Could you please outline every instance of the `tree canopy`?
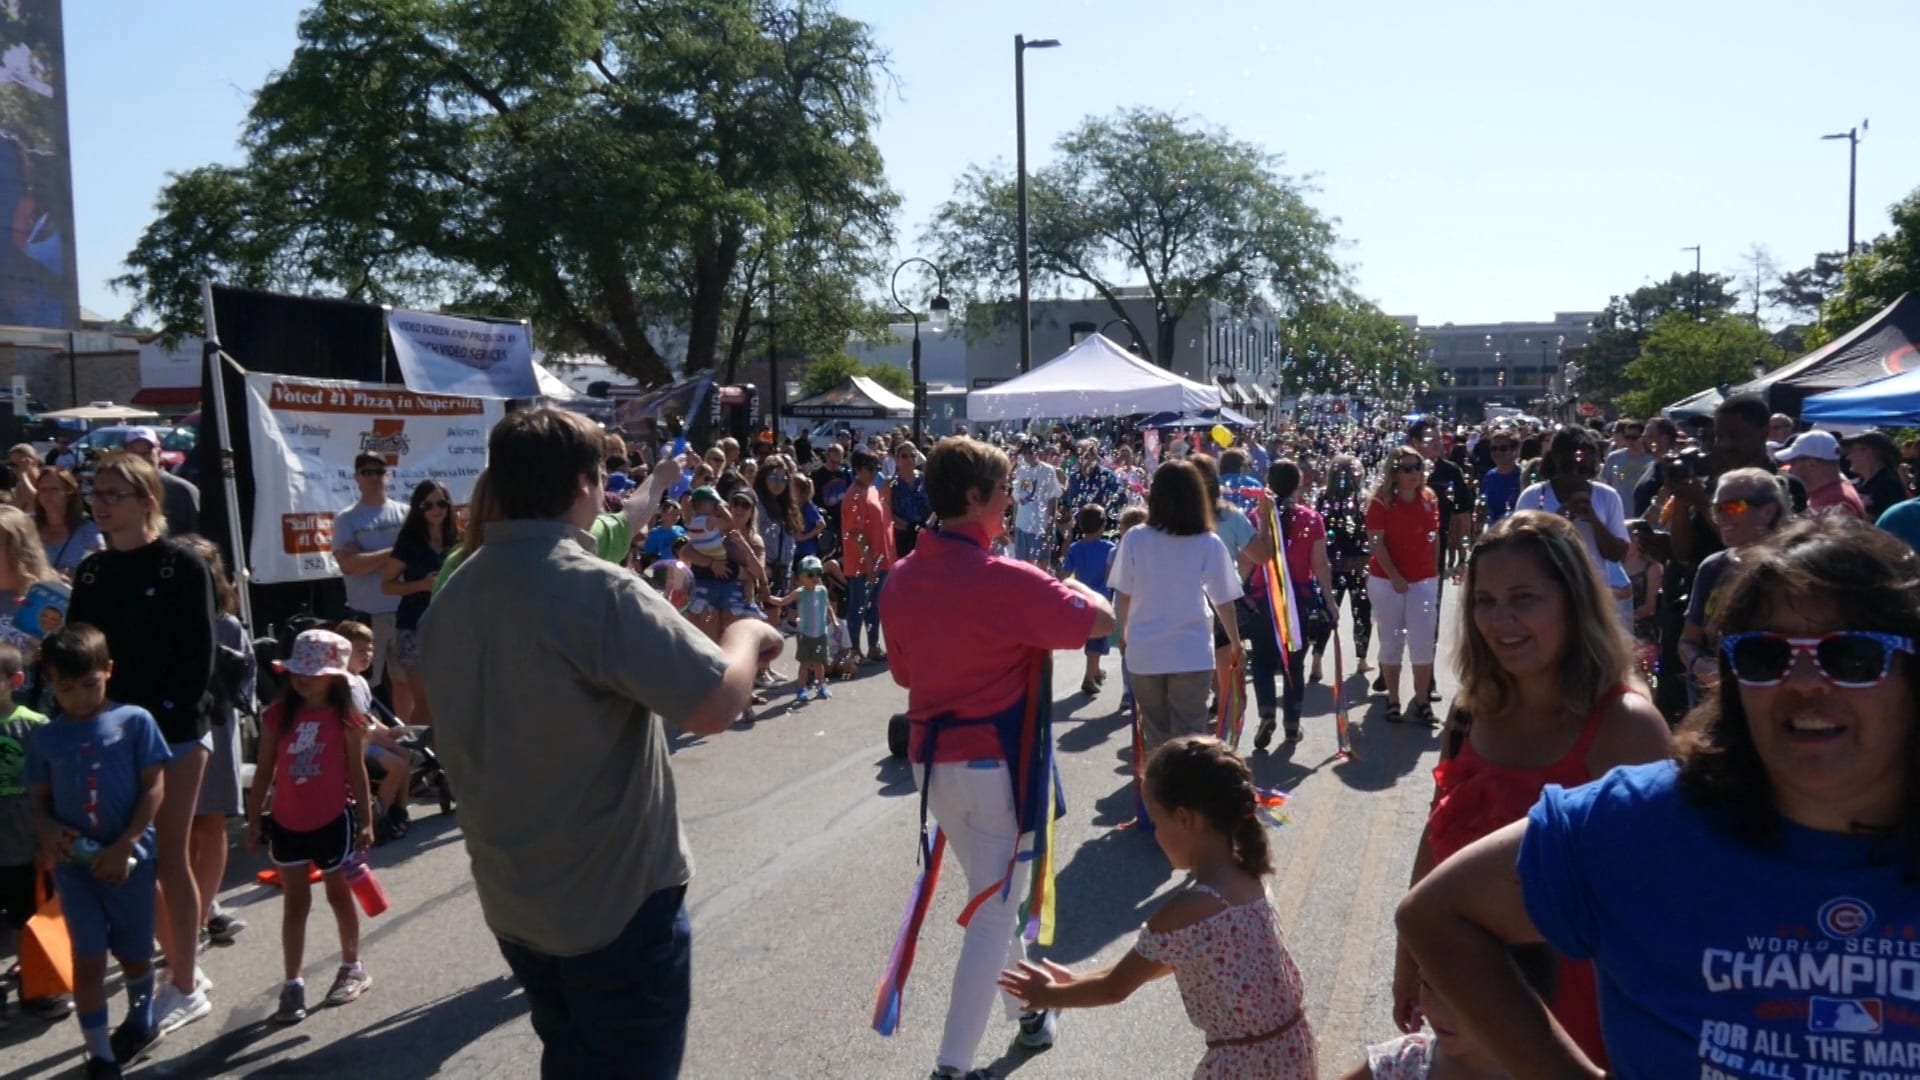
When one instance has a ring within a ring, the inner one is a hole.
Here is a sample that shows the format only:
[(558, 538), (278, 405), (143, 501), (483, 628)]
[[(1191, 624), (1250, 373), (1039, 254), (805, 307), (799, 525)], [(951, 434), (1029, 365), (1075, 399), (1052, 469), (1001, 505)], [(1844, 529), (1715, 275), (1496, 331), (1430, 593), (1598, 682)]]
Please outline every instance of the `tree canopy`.
[[(1675, 273), (1667, 280), (1614, 296), (1594, 323), (1594, 333), (1586, 345), (1567, 358), (1578, 363), (1580, 375), (1575, 391), (1586, 401), (1613, 402), (1636, 385), (1628, 370), (1639, 356), (1656, 323), (1671, 314), (1681, 313), (1693, 318), (1710, 318), (1732, 311), (1741, 301), (1730, 277), (1709, 273), (1696, 276), (1691, 273)], [(1687, 392), (1692, 393), (1709, 384), (1701, 384)], [(1667, 398), (1658, 403), (1664, 405), (1675, 399)]]
[(1429, 391), (1435, 374), (1423, 358), (1425, 348), (1419, 335), (1404, 323), (1392, 317), (1367, 300), (1342, 290), (1329, 297), (1314, 295), (1297, 304), (1293, 316), (1286, 320), (1281, 374), (1283, 394), (1359, 393), (1374, 396), (1388, 402), (1410, 404), (1415, 396)]
[(879, 362), (863, 364), (859, 359), (842, 351), (821, 357), (808, 365), (802, 378), (802, 397), (811, 396), (833, 388), (854, 376), (864, 376), (872, 379), (899, 396), (911, 400), (913, 393), (911, 373), (904, 368)]
[(122, 284), (172, 333), (198, 327), (197, 281), (204, 276), (251, 286), (529, 317), (550, 347), (592, 350), (645, 382), (667, 378), (670, 367), (652, 335), (683, 327), (689, 369), (736, 362), (767, 324), (769, 281), (780, 289), (771, 306), (782, 343), (806, 349), (880, 320), (858, 288), (876, 275), (896, 202), (872, 136), (884, 56), (865, 25), (837, 14), (828, 0), (554, 0), (531, 7), (516, 0), (321, 0), (302, 18), (294, 57), (257, 92), (245, 132), (246, 158), (238, 167), (209, 166), (174, 176), (158, 200), (158, 215), (127, 258)]
[(1813, 343), (1825, 342), (1859, 325), (1907, 292), (1920, 292), (1920, 189), (1915, 190), (1890, 208), (1891, 231), (1876, 237), (1866, 249), (1845, 262), (1837, 288), (1825, 298), (1816, 335), (1809, 335)]
[[(1196, 304), (1216, 299), (1243, 313), (1265, 310), (1277, 297), (1298, 295), (1338, 281), (1333, 223), (1308, 204), (1305, 185), (1281, 172), (1281, 157), (1164, 111), (1133, 109), (1087, 120), (1057, 141), (1056, 163), (1029, 177), (1031, 281), (1035, 291), (1059, 290), (1076, 283), (1101, 297), (1163, 366), (1175, 352), (1177, 324)], [(954, 196), (937, 210), (925, 238), (963, 300), (1006, 300), (1018, 291), (1016, 178), (1003, 166), (975, 167), (958, 180)], [(1157, 326), (1136, 326), (1119, 296), (1122, 286), (1143, 281), (1156, 306)]]
[(1626, 375), (1639, 388), (1618, 396), (1618, 406), (1629, 415), (1654, 416), (1661, 407), (1711, 387), (1740, 384), (1752, 378), (1756, 363), (1769, 370), (1784, 361), (1785, 355), (1766, 330), (1747, 319), (1720, 310), (1700, 319), (1686, 310), (1670, 311), (1652, 323), (1636, 358), (1627, 366)]

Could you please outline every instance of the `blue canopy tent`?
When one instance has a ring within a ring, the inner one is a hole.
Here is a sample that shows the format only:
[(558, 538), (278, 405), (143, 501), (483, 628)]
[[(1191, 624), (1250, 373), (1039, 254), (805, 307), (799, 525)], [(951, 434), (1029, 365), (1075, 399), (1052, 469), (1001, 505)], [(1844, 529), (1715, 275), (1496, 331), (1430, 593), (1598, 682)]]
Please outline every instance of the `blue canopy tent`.
[(1148, 417), (1138, 425), (1143, 428), (1178, 429), (1206, 429), (1221, 424), (1237, 427), (1255, 427), (1257, 422), (1230, 408), (1223, 407), (1217, 410), (1206, 410), (1183, 415), (1172, 412), (1162, 412)]
[(1920, 426), (1920, 368), (1902, 372), (1855, 386), (1814, 395), (1805, 399), (1801, 407), (1801, 419), (1817, 428), (1832, 425), (1868, 427), (1903, 426)]

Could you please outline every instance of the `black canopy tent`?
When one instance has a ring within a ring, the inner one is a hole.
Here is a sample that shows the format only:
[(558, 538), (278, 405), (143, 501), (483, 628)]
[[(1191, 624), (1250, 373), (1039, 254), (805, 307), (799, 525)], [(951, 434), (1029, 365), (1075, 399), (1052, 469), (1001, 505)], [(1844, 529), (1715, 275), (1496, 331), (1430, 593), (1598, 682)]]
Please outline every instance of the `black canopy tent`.
[(803, 419), (911, 419), (913, 414), (912, 403), (892, 393), (878, 383), (863, 376), (851, 376), (836, 386), (782, 408), (783, 415)]
[(1920, 296), (1909, 292), (1854, 329), (1794, 361), (1733, 389), (1731, 393), (1757, 393), (1765, 397), (1772, 409), (1798, 416), (1802, 401), (1815, 394), (1851, 387), (1920, 366)]

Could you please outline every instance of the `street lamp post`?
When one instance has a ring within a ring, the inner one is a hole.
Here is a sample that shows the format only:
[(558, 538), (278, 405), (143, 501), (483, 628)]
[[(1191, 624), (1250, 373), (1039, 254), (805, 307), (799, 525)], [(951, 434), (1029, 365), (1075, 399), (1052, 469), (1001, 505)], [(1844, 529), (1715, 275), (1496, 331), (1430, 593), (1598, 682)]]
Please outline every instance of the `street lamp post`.
[(1857, 181), (1857, 151), (1861, 132), (1867, 129), (1868, 123), (1864, 118), (1859, 128), (1850, 128), (1847, 132), (1823, 135), (1821, 140), (1847, 140), (1849, 144), (1848, 226), (1847, 235), (1847, 256), (1850, 260), (1856, 251), (1855, 233)]
[(1026, 135), (1024, 105), (1024, 54), (1027, 49), (1057, 48), (1060, 44), (1056, 39), (1027, 40), (1021, 35), (1015, 35), (1017, 178), (1017, 192), (1018, 216), (1016, 257), (1018, 266), (1020, 321), (1019, 331), (1020, 351), (1020, 372), (1025, 373), (1031, 369), (1031, 330), (1029, 244), (1029, 211), (1026, 154)]
[(910, 265), (918, 263), (930, 269), (936, 276), (935, 294), (929, 303), (928, 321), (935, 333), (943, 332), (946, 327), (950, 310), (950, 303), (944, 294), (944, 274), (941, 268), (929, 260), (921, 257), (910, 257), (898, 265), (892, 275), (890, 290), (893, 300), (913, 321), (914, 331), (911, 348), (912, 403), (913, 441), (917, 447), (922, 440), (925, 405), (925, 386), (922, 380), (920, 325), (920, 313), (900, 299), (898, 291), (898, 279), (900, 272)]
[(1701, 305), (1702, 301), (1702, 272), (1701, 268), (1702, 246), (1694, 245), (1679, 250), (1693, 252), (1696, 257), (1696, 265), (1693, 277), (1693, 313), (1697, 321), (1702, 317)]
[(1138, 333), (1130, 322), (1117, 316), (1109, 319), (1099, 327), (1098, 332), (1105, 337), (1107, 329), (1117, 324), (1128, 330), (1130, 340), (1129, 351), (1139, 355), (1144, 355), (1144, 345)]

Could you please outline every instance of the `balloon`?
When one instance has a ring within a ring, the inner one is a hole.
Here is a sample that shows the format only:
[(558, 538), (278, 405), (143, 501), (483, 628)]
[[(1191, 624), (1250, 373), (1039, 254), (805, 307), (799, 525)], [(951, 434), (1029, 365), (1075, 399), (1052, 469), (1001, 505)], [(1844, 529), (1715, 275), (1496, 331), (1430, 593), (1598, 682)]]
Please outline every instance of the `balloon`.
[(1211, 429), (1210, 434), (1213, 441), (1223, 448), (1228, 448), (1232, 446), (1234, 439), (1233, 433), (1224, 425), (1217, 424)]
[(645, 572), (645, 579), (652, 585), (678, 610), (684, 611), (691, 598), (694, 578), (689, 567), (682, 561), (675, 559), (664, 559), (651, 564)]

